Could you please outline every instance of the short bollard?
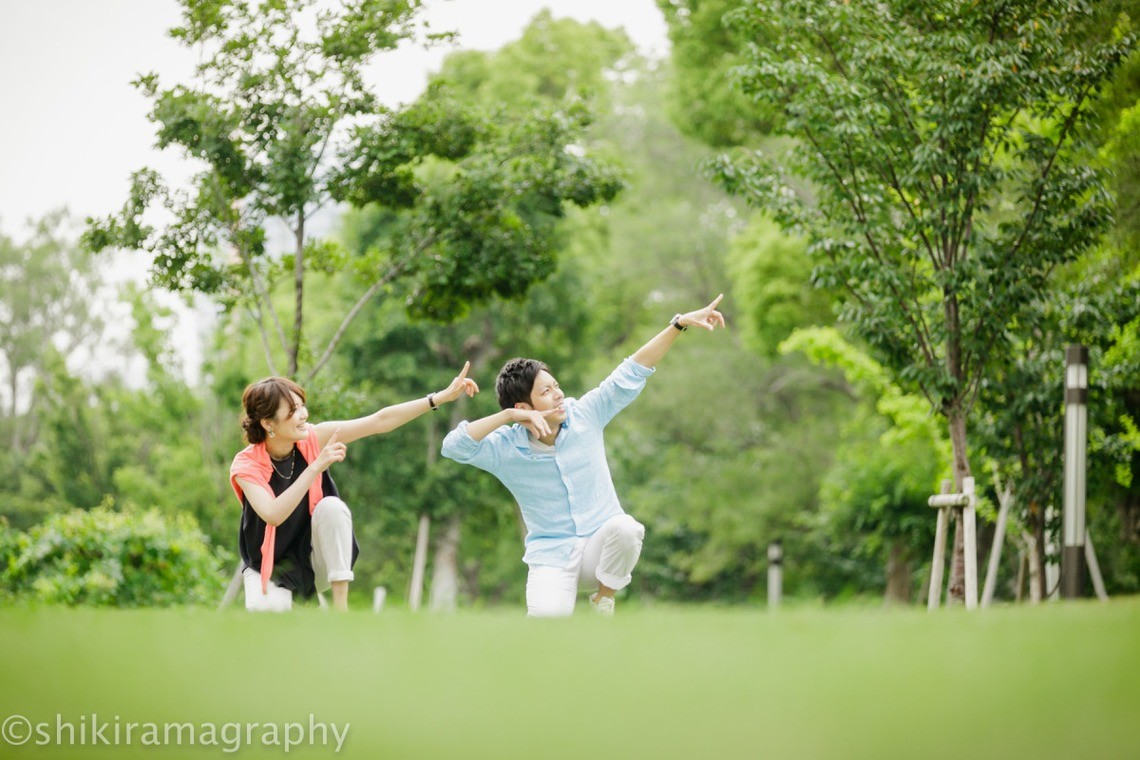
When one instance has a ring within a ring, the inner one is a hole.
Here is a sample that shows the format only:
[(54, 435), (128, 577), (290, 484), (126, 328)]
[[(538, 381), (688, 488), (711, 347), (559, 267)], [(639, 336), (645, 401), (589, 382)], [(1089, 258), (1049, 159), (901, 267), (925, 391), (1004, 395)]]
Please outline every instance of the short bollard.
[(770, 610), (776, 610), (781, 602), (782, 592), (782, 566), (783, 558), (781, 542), (777, 540), (768, 546), (768, 605)]
[(374, 613), (378, 613), (382, 611), (386, 597), (386, 587), (380, 586), (374, 588), (373, 604), (372, 608)]

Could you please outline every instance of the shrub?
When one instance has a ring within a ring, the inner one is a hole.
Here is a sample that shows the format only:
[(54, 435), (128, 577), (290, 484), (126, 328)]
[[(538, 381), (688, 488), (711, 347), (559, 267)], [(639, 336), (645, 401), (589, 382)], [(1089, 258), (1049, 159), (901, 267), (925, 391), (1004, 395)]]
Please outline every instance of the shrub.
[(220, 586), (218, 573), (224, 558), (212, 548), (192, 516), (186, 513), (164, 514), (155, 509), (116, 511), (109, 499), (92, 510), (77, 510), (53, 516), (29, 531), (0, 541), (0, 550), (7, 544), (7, 562), (0, 568), (6, 595), (51, 603), (124, 607), (163, 606), (212, 602)]

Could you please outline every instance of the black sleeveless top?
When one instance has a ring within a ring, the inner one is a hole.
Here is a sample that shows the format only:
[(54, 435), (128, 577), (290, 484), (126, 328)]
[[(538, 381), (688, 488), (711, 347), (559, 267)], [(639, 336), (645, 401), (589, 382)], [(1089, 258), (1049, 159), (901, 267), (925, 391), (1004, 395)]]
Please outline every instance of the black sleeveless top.
[[(305, 599), (315, 594), (315, 579), (311, 561), (312, 539), (312, 519), (309, 509), (309, 496), (307, 490), (288, 518), (277, 526), (272, 581)], [(243, 493), (239, 543), (240, 556), (246, 567), (261, 572), (261, 548), (267, 524), (256, 512)], [(298, 480), (308, 465), (298, 449), (294, 447), (291, 457), (282, 461), (270, 460), (273, 470), (269, 484), (274, 496), (280, 495)], [(327, 470), (321, 474), (323, 495), (339, 497), (339, 493), (330, 474)], [(353, 534), (352, 562), (354, 566), (360, 550)], [(280, 471), (292, 476), (287, 479), (282, 476)]]

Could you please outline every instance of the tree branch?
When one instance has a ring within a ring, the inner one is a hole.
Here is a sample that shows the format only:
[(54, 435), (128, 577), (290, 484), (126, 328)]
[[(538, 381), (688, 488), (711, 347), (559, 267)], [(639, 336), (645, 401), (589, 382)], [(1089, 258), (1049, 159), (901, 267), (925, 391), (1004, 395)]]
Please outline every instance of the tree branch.
[(436, 241), (437, 235), (433, 232), (400, 261), (395, 262), (381, 279), (371, 285), (347, 313), (330, 340), (320, 358), (308, 374), (306, 382), (310, 382), (328, 362), (348, 327), (364, 307), (375, 295), (380, 289), (397, 277), (405, 272), (407, 261), (417, 256)]
[(278, 375), (272, 355), (269, 339), (262, 316), (259, 309), (255, 312), (247, 307), (247, 310), (257, 326), (264, 351), (268, 370), (271, 375)]
[(1011, 259), (1016, 255), (1033, 226), (1033, 221), (1036, 217), (1043, 199), (1046, 179), (1051, 172), (1055, 161), (1073, 128), (1080, 113), (1082, 104), (1086, 99), (1092, 88), (1093, 84), (1089, 83), (1074, 104), (1071, 111), (1062, 127), (1053, 151), (1040, 175), (1040, 182), (1034, 202), (1033, 208), (1026, 220), (1025, 226), (1010, 252)]
[[(268, 311), (276, 329), (282, 350), (288, 352), (288, 343), (276, 311), (268, 294), (262, 287), (252, 257), (241, 245), (237, 245), (238, 252), (240, 257), (250, 273), (251, 283), (257, 304), (256, 317), (266, 345), (266, 351), (269, 352), (268, 337), (264, 324), (263, 307)], [(274, 364), (270, 362), (270, 368)]]
[[(916, 215), (899, 178), (890, 154), (885, 152), (882, 156), (891, 187), (898, 193), (903, 206), (916, 224), (918, 233), (921, 238), (933, 265), (937, 268), (934, 249), (921, 222)], [(849, 84), (855, 84), (851, 78), (830, 41), (821, 31), (817, 35), (827, 49), (838, 72)], [(903, 108), (904, 119), (910, 126), (916, 145), (921, 144), (923, 140)], [(890, 145), (878, 128), (872, 121), (871, 128), (880, 145)], [(919, 190), (918, 195), (929, 204), (930, 198)], [(828, 102), (836, 112), (840, 111), (828, 97)], [(849, 163), (853, 165), (855, 160), (849, 155)], [(938, 191), (936, 183), (934, 189)]]
[(321, 356), (307, 375), (306, 384), (310, 383), (331, 358), (337, 346), (342, 339), (348, 327), (364, 307), (375, 295), (384, 286), (391, 281), (402, 271), (400, 265), (395, 265), (379, 280), (373, 283), (356, 302), (345, 316), (327, 345)]
[[(915, 332), (921, 349), (929, 365), (934, 366), (934, 357), (931, 349), (932, 343), (925, 323), (919, 324), (908, 307), (905, 300), (894, 285), (888, 281), (888, 285)], [(850, 191), (843, 194), (863, 229), (863, 234), (875, 259), (881, 267), (886, 268), (886, 264), (876, 242), (869, 229), (866, 218), (859, 206), (851, 197)], [(825, 154), (811, 129), (805, 126), (804, 132), (838, 183), (842, 187), (843, 175), (829, 157)]]
[(297, 211), (297, 226), (294, 230), (295, 240), (294, 280), (295, 306), (293, 344), (288, 354), (289, 377), (295, 377), (299, 367), (299, 356), (302, 339), (303, 323), (303, 306), (304, 284), (304, 245), (305, 239), (304, 234), (305, 218), (303, 206)]

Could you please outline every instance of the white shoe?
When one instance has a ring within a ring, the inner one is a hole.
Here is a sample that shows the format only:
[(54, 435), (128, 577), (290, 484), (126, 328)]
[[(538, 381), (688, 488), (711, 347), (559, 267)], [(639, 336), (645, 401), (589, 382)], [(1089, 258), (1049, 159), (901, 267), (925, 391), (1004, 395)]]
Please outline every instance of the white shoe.
[(590, 597), (590, 603), (595, 613), (601, 616), (608, 617), (613, 617), (615, 608), (615, 601), (613, 597), (605, 596), (600, 596), (596, 594)]

